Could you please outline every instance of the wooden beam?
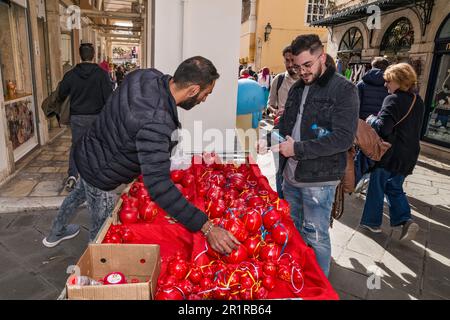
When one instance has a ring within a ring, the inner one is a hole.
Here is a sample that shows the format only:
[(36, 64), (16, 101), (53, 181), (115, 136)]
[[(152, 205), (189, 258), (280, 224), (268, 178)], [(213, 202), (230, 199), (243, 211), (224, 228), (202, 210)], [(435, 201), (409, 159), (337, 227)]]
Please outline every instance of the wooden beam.
[(82, 9), (81, 12), (83, 14), (90, 17), (100, 17), (108, 19), (123, 19), (128, 20), (133, 19), (137, 19), (141, 18), (141, 14), (138, 13), (126, 12), (102, 11), (92, 10), (86, 9)]

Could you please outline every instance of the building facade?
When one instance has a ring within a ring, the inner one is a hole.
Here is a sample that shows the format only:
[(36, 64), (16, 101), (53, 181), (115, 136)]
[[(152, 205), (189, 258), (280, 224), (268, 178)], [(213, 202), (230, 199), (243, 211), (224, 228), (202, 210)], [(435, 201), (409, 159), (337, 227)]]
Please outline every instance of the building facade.
[(324, 18), (312, 22), (311, 26), (328, 27), (328, 52), (337, 60), (340, 71), (356, 83), (370, 66), (371, 59), (376, 56), (384, 56), (393, 63), (408, 62), (414, 67), (418, 75), (418, 92), (424, 100), (427, 107), (423, 129), (423, 140), (446, 148), (450, 148), (450, 123), (448, 119), (450, 112), (450, 48), (450, 0), (382, 0), (362, 1), (336, 0), (328, 3), (327, 12)]
[[(56, 88), (64, 73), (80, 61), (78, 49), (80, 43), (87, 42), (94, 44), (97, 53), (94, 62), (112, 58), (113, 43), (123, 43), (137, 46), (146, 45), (144, 9), (148, 3), (141, 0), (132, 1), (112, 0), (0, 0), (0, 158), (0, 184), (15, 172), (18, 162), (36, 148), (46, 144), (62, 130), (55, 119), (47, 119), (41, 109), (41, 102)], [(116, 21), (128, 21), (131, 27), (116, 27)], [(140, 55), (140, 65), (145, 67), (147, 56)], [(142, 47), (145, 53), (149, 49)]]
[(327, 40), (327, 32), (326, 28), (311, 27), (309, 23), (319, 19), (324, 16), (327, 3), (327, 0), (284, 0), (280, 1), (266, 0), (244, 0), (242, 3), (241, 36), (240, 51), (240, 63), (244, 65), (251, 65), (255, 71), (267, 66), (272, 72), (277, 73), (284, 71), (285, 69), (283, 62), (282, 53), (283, 49), (293, 41), (299, 34), (317, 33), (325, 44)]

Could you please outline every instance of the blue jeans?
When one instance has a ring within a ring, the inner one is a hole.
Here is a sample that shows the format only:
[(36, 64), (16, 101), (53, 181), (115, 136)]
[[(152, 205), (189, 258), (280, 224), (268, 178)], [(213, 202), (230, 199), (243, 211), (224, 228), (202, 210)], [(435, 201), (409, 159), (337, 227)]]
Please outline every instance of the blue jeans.
[(70, 122), (72, 137), (72, 145), (70, 150), (69, 163), (68, 176), (73, 176), (77, 178), (78, 176), (78, 171), (74, 159), (74, 147), (76, 143), (88, 130), (97, 117), (97, 115), (72, 115), (70, 118)]
[(53, 223), (51, 234), (60, 234), (65, 232), (65, 228), (73, 218), (78, 207), (86, 201), (91, 218), (90, 241), (94, 240), (99, 230), (108, 216), (110, 216), (114, 208), (115, 202), (115, 197), (112, 193), (101, 190), (89, 184), (81, 178), (77, 182), (74, 189), (64, 200)]
[(366, 200), (362, 217), (361, 224), (373, 227), (380, 227), (382, 223), (384, 199), (385, 194), (388, 201), (390, 220), (390, 226), (398, 226), (411, 219), (411, 210), (406, 196), (403, 190), (404, 176), (392, 173), (382, 168), (377, 168), (371, 172), (369, 185)]
[(318, 263), (326, 276), (328, 276), (330, 267), (331, 257), (331, 247), (329, 231), (331, 211), (335, 196), (336, 186), (308, 187), (296, 188), (284, 180), (283, 187), (284, 197), (290, 206), (291, 216), (296, 227), (306, 242), (314, 249)]

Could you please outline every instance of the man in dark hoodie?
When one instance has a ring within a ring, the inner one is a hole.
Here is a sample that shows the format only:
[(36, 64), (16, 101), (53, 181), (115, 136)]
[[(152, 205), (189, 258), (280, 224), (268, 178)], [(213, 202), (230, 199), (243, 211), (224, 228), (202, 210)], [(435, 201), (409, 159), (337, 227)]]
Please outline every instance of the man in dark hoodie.
[(372, 69), (368, 71), (357, 85), (360, 103), (360, 110), (359, 115), (360, 119), (365, 120), (370, 115), (377, 115), (381, 108), (384, 99), (388, 94), (388, 92), (384, 85), (385, 83), (383, 76), (384, 72), (389, 65), (388, 60), (382, 57), (376, 57), (371, 61)]
[(49, 236), (42, 241), (46, 247), (54, 247), (64, 240), (74, 238), (79, 232), (79, 225), (68, 224), (75, 213), (76, 208), (86, 201), (93, 223), (90, 232), (90, 239), (93, 240), (106, 217), (111, 213), (114, 201), (108, 191), (113, 190), (122, 184), (128, 184), (142, 173), (144, 183), (152, 199), (170, 215), (192, 232), (202, 231), (212, 248), (218, 252), (230, 253), (240, 244), (232, 234), (211, 222), (206, 214), (187, 201), (170, 178), (170, 156), (177, 142), (174, 135), (181, 126), (178, 117), (177, 106), (187, 111), (204, 101), (212, 91), (219, 76), (215, 67), (208, 59), (198, 56), (185, 60), (177, 69), (173, 77), (162, 73), (155, 69), (136, 70), (129, 74), (107, 102), (105, 107), (88, 131), (81, 137), (75, 147), (75, 160), (81, 176), (74, 189), (64, 201), (55, 219)]
[(82, 62), (78, 64), (72, 69), (65, 74), (63, 79), (60, 84), (59, 96), (62, 102), (70, 94), (70, 122), (72, 134), (72, 145), (70, 153), (68, 175), (66, 182), (66, 190), (72, 191), (78, 178), (78, 172), (74, 160), (74, 146), (77, 141), (87, 130), (101, 111), (112, 91), (112, 84), (107, 73), (96, 64), (92, 62), (95, 55), (95, 51), (93, 45), (89, 43), (82, 43), (79, 48), (79, 52)]

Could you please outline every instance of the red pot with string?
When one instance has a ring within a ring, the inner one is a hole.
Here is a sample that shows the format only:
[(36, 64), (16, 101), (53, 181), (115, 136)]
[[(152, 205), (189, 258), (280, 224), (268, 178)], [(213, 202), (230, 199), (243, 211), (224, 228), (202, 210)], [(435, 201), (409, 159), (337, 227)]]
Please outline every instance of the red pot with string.
[(227, 230), (234, 235), (239, 242), (242, 242), (246, 240), (248, 236), (248, 233), (245, 227), (245, 226), (239, 218), (236, 218), (226, 221), (225, 225), (225, 229)]
[(278, 245), (274, 243), (269, 243), (262, 247), (260, 251), (260, 257), (262, 261), (271, 261), (276, 262), (280, 256), (281, 254), (281, 247)]
[(225, 256), (223, 256), (223, 260), (227, 263), (232, 264), (238, 264), (248, 259), (248, 255), (246, 247), (242, 244), (240, 244), (237, 249), (232, 251), (229, 255)]
[(252, 211), (247, 211), (247, 213), (243, 216), (242, 220), (248, 232), (251, 234), (257, 233), (260, 229), (262, 225), (263, 220), (261, 215), (258, 211), (254, 210), (250, 210)]

